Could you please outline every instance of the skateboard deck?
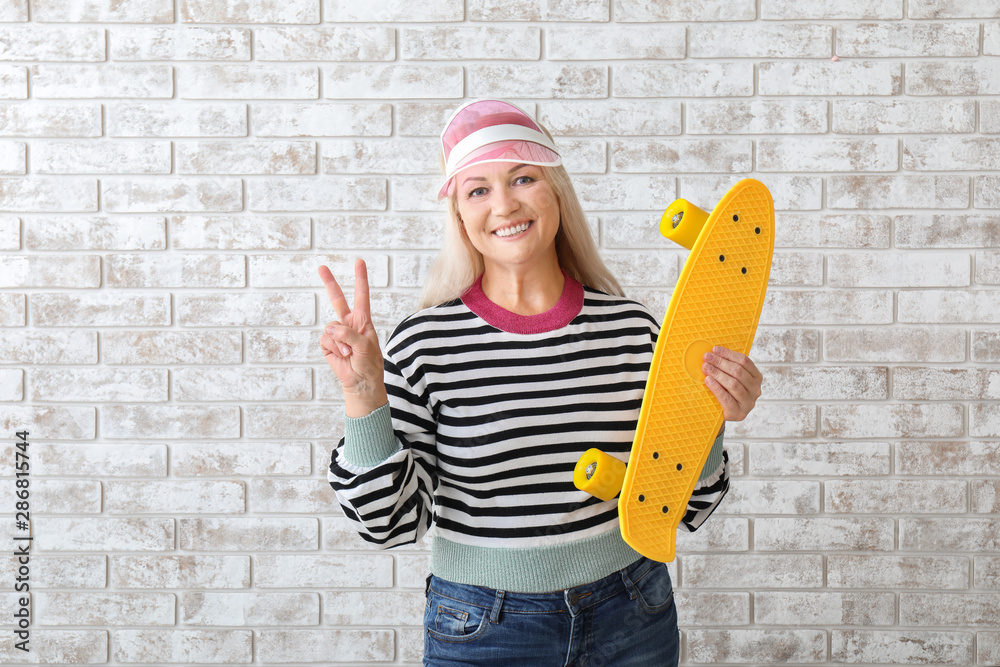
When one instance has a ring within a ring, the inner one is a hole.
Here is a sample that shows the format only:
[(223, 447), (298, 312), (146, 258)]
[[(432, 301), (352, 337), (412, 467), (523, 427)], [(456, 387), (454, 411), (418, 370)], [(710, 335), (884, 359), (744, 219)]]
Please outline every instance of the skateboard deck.
[(752, 178), (737, 182), (720, 200), (710, 215), (681, 198), (672, 203), (661, 218), (660, 233), (690, 250), (674, 290), (655, 347), (628, 464), (595, 449), (588, 450), (575, 466), (574, 481), (577, 487), (609, 501), (621, 490), (618, 503), (621, 533), (626, 542), (638, 552), (656, 561), (667, 562), (674, 560), (676, 532), (713, 443), (724, 422), (721, 404), (705, 383), (702, 356), (717, 344), (748, 355), (753, 342), (769, 279), (774, 240), (773, 200), (766, 186)]

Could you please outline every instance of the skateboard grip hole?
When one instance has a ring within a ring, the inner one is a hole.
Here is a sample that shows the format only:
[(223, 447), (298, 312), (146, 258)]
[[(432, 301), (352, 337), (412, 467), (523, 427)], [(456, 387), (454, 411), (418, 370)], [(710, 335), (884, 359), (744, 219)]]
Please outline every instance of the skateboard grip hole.
[(639, 502), (644, 502), (645, 498), (646, 497), (642, 494), (641, 493), (638, 497)]
[(658, 452), (654, 452), (653, 455), (653, 459), (658, 459), (659, 456)]
[(746, 267), (743, 267), (742, 270), (742, 274), (746, 275), (747, 271)]
[(734, 214), (733, 216), (733, 220), (734, 222), (738, 222), (739, 221), (739, 217), (738, 214)]
[(761, 229), (758, 227), (756, 228), (755, 229), (755, 233), (759, 235), (761, 233)]
[(719, 258), (720, 262), (724, 262), (725, 260), (725, 256), (721, 254)]
[(683, 465), (679, 463), (678, 463), (676, 467), (678, 471), (681, 471), (683, 467)]
[(666, 514), (669, 512), (669, 508), (666, 506), (665, 505), (662, 509), (662, 511), (665, 515)]

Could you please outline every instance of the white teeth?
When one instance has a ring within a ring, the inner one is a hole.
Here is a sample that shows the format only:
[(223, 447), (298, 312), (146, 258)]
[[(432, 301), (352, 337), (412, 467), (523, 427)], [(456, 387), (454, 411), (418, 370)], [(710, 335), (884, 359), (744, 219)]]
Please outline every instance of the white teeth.
[(495, 234), (501, 237), (506, 237), (514, 235), (522, 232), (526, 230), (530, 224), (530, 221), (513, 227), (499, 230), (496, 231)]

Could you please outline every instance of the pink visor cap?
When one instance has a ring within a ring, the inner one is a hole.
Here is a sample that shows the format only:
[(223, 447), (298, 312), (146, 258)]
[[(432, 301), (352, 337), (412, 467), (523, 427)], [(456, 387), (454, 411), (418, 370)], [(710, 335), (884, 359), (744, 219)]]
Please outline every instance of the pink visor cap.
[(556, 166), (561, 164), (561, 158), (553, 142), (527, 113), (511, 103), (499, 100), (472, 100), (458, 108), (449, 119), (441, 136), (442, 149), (445, 160), (445, 181), (439, 191), (438, 200), (449, 196), (453, 190), (457, 173), (475, 164), (487, 162), (515, 162), (545, 166)]

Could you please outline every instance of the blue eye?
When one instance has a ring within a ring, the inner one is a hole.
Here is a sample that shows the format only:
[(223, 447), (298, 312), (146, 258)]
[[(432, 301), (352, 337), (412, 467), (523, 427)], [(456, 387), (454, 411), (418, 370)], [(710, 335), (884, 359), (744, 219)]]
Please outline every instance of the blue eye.
[(535, 180), (531, 176), (523, 175), (519, 176), (515, 179), (515, 183), (529, 183)]
[(480, 196), (485, 193), (485, 188), (481, 187), (473, 190), (469, 192), (467, 196), (471, 198), (472, 197)]

